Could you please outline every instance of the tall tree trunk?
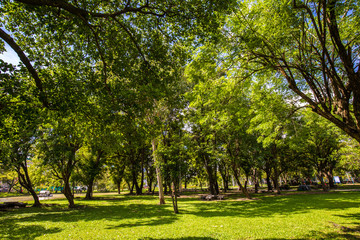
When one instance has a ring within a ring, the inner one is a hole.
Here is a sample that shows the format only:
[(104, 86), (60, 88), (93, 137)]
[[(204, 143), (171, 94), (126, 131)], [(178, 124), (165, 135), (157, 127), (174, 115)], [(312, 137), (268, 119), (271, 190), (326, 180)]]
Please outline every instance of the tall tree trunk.
[(156, 168), (157, 179), (159, 192), (159, 203), (160, 205), (165, 204), (165, 201), (163, 189), (163, 184), (162, 180), (161, 171), (159, 167), (157, 166), (156, 149), (156, 139), (153, 139), (152, 142), (153, 157)]
[(177, 196), (177, 191), (176, 189), (175, 184), (176, 183), (172, 182), (172, 195), (171, 193), (172, 201), (173, 205), (174, 213), (177, 214), (179, 213), (178, 207)]

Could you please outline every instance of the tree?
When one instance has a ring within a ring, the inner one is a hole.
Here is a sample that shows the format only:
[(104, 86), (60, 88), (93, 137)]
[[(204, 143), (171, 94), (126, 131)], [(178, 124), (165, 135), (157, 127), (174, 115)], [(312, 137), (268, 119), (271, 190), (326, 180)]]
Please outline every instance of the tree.
[[(193, 34), (204, 36), (213, 31), (217, 31), (220, 22), (216, 13), (220, 11), (227, 11), (232, 1), (172, 1), (168, 2), (158, 1), (120, 1), (116, 3), (107, 3), (94, 0), (85, 1), (80, 4), (76, 1), (59, 1), (55, 2), (38, 0), (18, 0), (16, 1), (4, 1), (0, 6), (4, 17), (0, 20), (4, 29), (0, 31), (0, 38), (10, 46), (18, 55), (33, 79), (39, 92), (39, 98), (45, 107), (60, 109), (58, 103), (51, 98), (56, 94), (58, 89), (49, 87), (49, 83), (56, 85), (57, 72), (52, 72), (53, 64), (60, 65), (70, 73), (77, 76), (83, 83), (97, 81), (99, 92), (116, 95), (111, 97), (112, 101), (122, 105), (129, 100), (117, 98), (118, 90), (111, 82), (115, 79), (119, 83), (129, 80), (133, 84), (145, 85), (150, 84), (159, 89), (168, 81), (167, 77), (172, 74), (174, 61), (178, 56), (186, 53), (182, 47), (184, 40), (194, 40)], [(87, 76), (90, 72), (97, 72), (95, 77), (81, 78), (81, 75)]]
[(303, 147), (302, 152), (305, 153), (305, 157), (310, 161), (312, 166), (316, 169), (317, 177), (320, 181), (325, 192), (329, 188), (326, 186), (323, 178), (326, 177), (328, 178), (330, 187), (333, 188), (334, 187), (333, 178), (333, 172), (340, 160), (338, 154), (337, 154), (340, 148), (340, 135), (337, 128), (330, 122), (325, 119), (322, 119), (317, 115), (311, 112), (305, 112), (304, 116), (305, 126), (301, 129), (302, 133), (301, 139), (303, 140), (302, 147)]
[(174, 212), (175, 214), (179, 213), (177, 198), (180, 191), (180, 187), (182, 175), (186, 169), (186, 161), (184, 161), (186, 148), (183, 141), (183, 134), (182, 129), (181, 115), (174, 108), (170, 113), (166, 122), (166, 127), (163, 132), (161, 141), (158, 145), (157, 154), (161, 159), (161, 166), (163, 174), (162, 174), (168, 181), (169, 189), (171, 189), (171, 194)]
[[(289, 146), (294, 136), (295, 131), (294, 127), (294, 123), (296, 120), (296, 110), (300, 109), (289, 103), (294, 97), (285, 90), (281, 88), (281, 83), (276, 84), (276, 78), (273, 83), (263, 84), (262, 79), (267, 79), (268, 75), (262, 75), (258, 82), (253, 84), (251, 102), (251, 106), (253, 114), (248, 132), (256, 135), (258, 142), (263, 145), (263, 158), (265, 162), (265, 171), (267, 175), (267, 182), (271, 178), (277, 193), (280, 193), (280, 187), (279, 178), (282, 172), (286, 171), (292, 161), (297, 160), (287, 155), (293, 155)], [(268, 189), (270, 190), (270, 185)]]
[(352, 179), (349, 179), (349, 172), (352, 177), (354, 177), (360, 180), (360, 147), (353, 139), (349, 139), (345, 141), (345, 146), (341, 148), (339, 152), (340, 154), (340, 160), (339, 165), (340, 163), (340, 169), (344, 171), (344, 175), (350, 180)]
[(69, 117), (65, 117), (54, 115), (51, 123), (43, 127), (42, 132), (42, 136), (39, 140), (38, 144), (39, 152), (39, 158), (43, 160), (43, 164), (46, 165), (57, 178), (62, 180), (64, 185), (64, 192), (63, 192), (69, 203), (69, 207), (71, 208), (75, 207), (74, 198), (71, 190), (70, 181), (71, 176), (75, 167), (78, 163), (79, 159), (76, 155), (78, 151), (83, 145), (83, 139), (85, 135), (83, 131), (84, 129), (81, 121), (73, 116)]
[(80, 169), (82, 182), (87, 186), (87, 190), (86, 194), (85, 199), (89, 200), (92, 199), (93, 191), (93, 187), (95, 179), (100, 175), (103, 168), (104, 168), (104, 164), (106, 160), (106, 155), (105, 151), (98, 146), (94, 146), (90, 149), (85, 147), (81, 148), (77, 156), (79, 160), (78, 168)]
[(33, 155), (33, 148), (34, 142), (37, 136), (37, 132), (38, 126), (41, 120), (39, 103), (35, 100), (34, 87), (30, 84), (23, 84), (25, 78), (23, 69), (16, 69), (14, 66), (4, 63), (1, 59), (0, 64), (0, 74), (1, 78), (0, 87), (1, 91), (0, 116), (0, 161), (5, 167), (14, 171), (17, 173), (17, 180), (32, 196), (34, 200), (34, 206), (39, 207), (41, 205), (38, 197), (34, 190), (33, 184), (28, 171), (28, 164)]
[(359, 1), (351, 1), (324, 0), (318, 1), (301, 1), (297, 0), (291, 1), (276, 0), (272, 1), (243, 1), (228, 22), (229, 38), (235, 56), (234, 61), (248, 70), (248, 74), (252, 75), (263, 70), (271, 70), (286, 81), (290, 89), (304, 100), (316, 113), (332, 122), (360, 143), (360, 65), (358, 48), (359, 44), (359, 30), (357, 26), (359, 13)]

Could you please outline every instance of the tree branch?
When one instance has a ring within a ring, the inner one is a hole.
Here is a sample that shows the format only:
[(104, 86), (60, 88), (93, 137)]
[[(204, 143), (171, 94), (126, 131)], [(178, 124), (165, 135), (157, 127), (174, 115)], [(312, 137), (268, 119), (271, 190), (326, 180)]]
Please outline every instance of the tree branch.
[(42, 83), (42, 81), (39, 76), (37, 72), (33, 67), (30, 61), (25, 54), (21, 48), (13, 39), (13, 38), (0, 28), (0, 38), (2, 39), (16, 52), (20, 59), (24, 64), (34, 79), (35, 81), (36, 86), (40, 92), (40, 94), (39, 98), (42, 103), (44, 107), (49, 107), (49, 105)]
[[(169, 11), (159, 10), (158, 8), (150, 6), (148, 2), (144, 5), (136, 8), (129, 6), (130, 2), (129, 0), (126, 5), (122, 10), (116, 11), (112, 13), (107, 13), (91, 12), (72, 5), (67, 2), (62, 0), (58, 0), (54, 1), (55, 0), (15, 0), (15, 1), (31, 5), (38, 6), (47, 6), (60, 8), (65, 10), (75, 15), (80, 16), (86, 19), (90, 16), (95, 17), (103, 18), (114, 17), (127, 13), (139, 13), (147, 15), (153, 15), (159, 17), (164, 17)], [(157, 10), (162, 12), (158, 13), (155, 11), (151, 11), (152, 10)]]

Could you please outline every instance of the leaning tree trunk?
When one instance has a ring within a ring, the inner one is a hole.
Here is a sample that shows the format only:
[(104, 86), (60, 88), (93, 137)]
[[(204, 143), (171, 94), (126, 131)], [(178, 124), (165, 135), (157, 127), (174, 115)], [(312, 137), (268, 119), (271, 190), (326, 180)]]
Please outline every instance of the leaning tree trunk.
[[(27, 167), (26, 165), (21, 165), (21, 167), (17, 170), (19, 182), (22, 187), (23, 187), (32, 195), (34, 202), (33, 206), (36, 207), (41, 207), (42, 204), (40, 203), (38, 195), (37, 195), (32, 186), (32, 183), (28, 174)], [(21, 173), (21, 169), (22, 169), (24, 173)]]
[(75, 207), (74, 198), (74, 197), (71, 191), (70, 183), (68, 178), (67, 178), (65, 179), (64, 180), (64, 194), (67, 199), (69, 203), (69, 208), (73, 208)]

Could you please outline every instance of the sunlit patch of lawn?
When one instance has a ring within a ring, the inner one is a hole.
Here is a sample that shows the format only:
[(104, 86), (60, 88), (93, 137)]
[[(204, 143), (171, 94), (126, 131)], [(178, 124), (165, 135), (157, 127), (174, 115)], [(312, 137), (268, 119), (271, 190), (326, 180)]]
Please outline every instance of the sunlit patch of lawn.
[(254, 195), (257, 200), (249, 201), (236, 201), (232, 199), (221, 201), (202, 201), (197, 198), (179, 198), (180, 214), (173, 214), (170, 199), (167, 199), (167, 205), (158, 205), (158, 200), (156, 196), (139, 196), (109, 195), (100, 197), (90, 201), (76, 199), (76, 203), (81, 207), (74, 209), (68, 209), (66, 200), (49, 200), (43, 202), (51, 205), (40, 209), (32, 208), (18, 209), (8, 212), (0, 212), (0, 220), (1, 224), (0, 239), (317, 239), (354, 239), (360, 236), (360, 192), (337, 192), (325, 194), (275, 195)]

